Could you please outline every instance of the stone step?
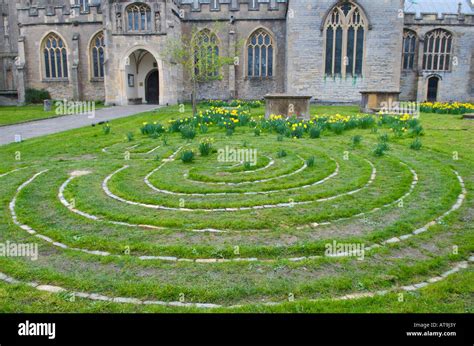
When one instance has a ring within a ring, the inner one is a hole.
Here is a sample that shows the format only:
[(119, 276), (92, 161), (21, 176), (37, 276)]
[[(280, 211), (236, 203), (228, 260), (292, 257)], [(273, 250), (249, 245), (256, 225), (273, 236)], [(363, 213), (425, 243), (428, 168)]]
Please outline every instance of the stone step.
[(463, 117), (463, 119), (470, 119), (474, 120), (474, 113), (467, 113), (469, 114), (464, 114)]

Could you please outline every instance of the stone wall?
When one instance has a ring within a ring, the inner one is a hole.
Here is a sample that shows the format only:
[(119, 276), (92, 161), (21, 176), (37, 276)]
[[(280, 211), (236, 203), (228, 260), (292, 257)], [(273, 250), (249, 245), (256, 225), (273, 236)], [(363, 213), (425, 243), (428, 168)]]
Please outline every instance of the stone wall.
[(11, 104), (17, 97), (17, 86), (15, 60), (18, 54), (18, 28), (17, 19), (15, 11), (15, 5), (12, 1), (4, 0), (0, 0), (0, 104)]
[[(174, 104), (178, 102), (179, 92), (182, 88), (183, 82), (182, 68), (176, 64), (171, 63), (165, 53), (168, 41), (178, 39), (181, 34), (181, 23), (177, 6), (173, 2), (162, 0), (149, 2), (152, 9), (152, 19), (156, 13), (160, 13), (160, 23), (154, 23), (151, 32), (145, 33), (128, 33), (126, 27), (126, 21), (123, 17), (125, 9), (128, 5), (134, 3), (133, 1), (116, 4), (111, 3), (105, 4), (104, 9), (106, 28), (106, 42), (107, 50), (105, 71), (106, 103), (111, 104), (118, 104), (123, 105), (128, 103), (129, 94), (127, 76), (129, 68), (126, 63), (127, 58), (133, 53), (141, 49), (149, 52), (156, 59), (157, 67), (159, 74), (160, 104)], [(143, 76), (136, 76), (138, 84)], [(121, 14), (122, 20), (117, 16)], [(141, 89), (145, 86), (139, 84)]]
[(403, 8), (401, 0), (388, 0), (384, 1), (362, 0), (356, 2), (365, 11), (370, 27), (365, 37), (363, 76), (356, 79), (352, 78), (326, 77), (324, 57), (325, 41), (323, 26), (327, 13), (339, 2), (332, 0), (290, 0), (289, 7), (290, 16), (287, 21), (287, 82), (286, 89), (292, 93), (309, 95), (320, 101), (341, 102), (359, 102), (361, 98), (360, 90), (399, 91), (400, 87), (400, 77), (401, 57), (398, 53), (401, 49), (401, 40), (403, 29), (403, 19), (399, 19), (399, 11)]
[[(406, 15), (405, 22), (405, 27), (416, 32), (419, 41), (417, 65), (418, 74), (417, 78), (404, 79), (401, 83), (406, 85), (405, 90), (417, 89), (417, 101), (425, 101), (427, 97), (427, 81), (431, 76), (436, 75), (440, 77), (438, 93), (438, 101), (474, 101), (474, 96), (472, 90), (472, 83), (470, 77), (474, 68), (473, 62), (474, 40), (474, 16), (469, 16), (447, 15), (441, 18), (436, 15), (424, 15), (418, 18), (413, 15)], [(431, 72), (422, 70), (424, 36), (431, 31), (440, 28), (445, 29), (452, 33), (453, 37), (453, 48), (450, 70), (441, 72), (435, 71)], [(408, 95), (404, 92), (403, 97), (408, 99)]]
[(401, 90), (400, 99), (402, 101), (417, 101), (417, 89), (418, 71), (402, 71), (401, 76), (401, 85), (400, 92)]
[(470, 74), (470, 79), (469, 77), (470, 82), (469, 83), (471, 87), (469, 91), (469, 96), (471, 99), (474, 98), (474, 52), (472, 55), (471, 53), (471, 57)]
[[(220, 80), (200, 85), (198, 99), (221, 98), (261, 99), (266, 93), (285, 92), (311, 96), (317, 101), (341, 103), (360, 103), (360, 91), (375, 91), (400, 92), (403, 100), (425, 100), (427, 79), (433, 74), (419, 70), (420, 65), (413, 71), (401, 71), (401, 60), (403, 28), (411, 28), (422, 38), (429, 31), (442, 26), (454, 34), (454, 55), (458, 62), (448, 72), (440, 72), (439, 100), (473, 101), (474, 69), (474, 15), (437, 15), (424, 14), (419, 17), (403, 12), (404, 0), (354, 0), (366, 14), (369, 26), (365, 36), (363, 74), (359, 79), (325, 76), (325, 42), (323, 24), (327, 14), (340, 1), (331, 0), (145, 0), (152, 10), (153, 30), (147, 33), (137, 34), (127, 33), (124, 8), (134, 1), (101, 0), (100, 5), (92, 5), (87, 9), (81, 9), (69, 1), (51, 0), (0, 0), (0, 12), (8, 18), (0, 22), (0, 89), (16, 88), (21, 101), (25, 87), (48, 89), (54, 98), (77, 98), (83, 100), (105, 100), (110, 104), (127, 104), (128, 99), (126, 58), (135, 50), (146, 49), (155, 58), (159, 72), (160, 104), (169, 104), (191, 100), (191, 82), (182, 67), (169, 61), (164, 52), (168, 42), (190, 33), (193, 29), (214, 28), (216, 21), (219, 32), (219, 51), (228, 56), (237, 55), (238, 64), (222, 68)], [(269, 78), (247, 78), (246, 43), (250, 35), (258, 28), (264, 28), (273, 36), (275, 47), (274, 76)], [(67, 81), (48, 81), (43, 78), (43, 63), (40, 49), (42, 40), (48, 32), (57, 32), (68, 46), (69, 77)], [(105, 34), (106, 48), (105, 79), (96, 81), (91, 76), (89, 40), (102, 29)], [(154, 13), (160, 13), (158, 29)], [(137, 83), (143, 84), (143, 76), (137, 76)], [(14, 59), (17, 55), (20, 59), (15, 66)], [(10, 27), (6, 36), (5, 23)]]
[[(24, 51), (23, 57), (25, 64), (25, 83), (28, 88), (44, 89), (49, 91), (53, 99), (103, 100), (105, 96), (105, 90), (103, 81), (92, 81), (91, 72), (90, 47), (90, 41), (103, 27), (103, 16), (100, 6), (91, 6), (86, 12), (76, 6), (58, 4), (52, 5), (39, 1), (32, 4), (17, 4), (17, 10), (20, 29), (21, 44)], [(51, 32), (58, 34), (64, 41), (67, 47), (68, 73), (68, 80), (46, 80), (44, 70), (44, 60), (41, 50), (43, 39)]]
[[(233, 57), (237, 51), (238, 63), (234, 66), (225, 66), (221, 72), (222, 80), (207, 83), (200, 85), (198, 99), (227, 99), (235, 97), (245, 99), (260, 99), (266, 94), (272, 92), (283, 92), (284, 88), (286, 57), (286, 3), (273, 0), (269, 1), (255, 1), (256, 7), (252, 7), (252, 2), (238, 1), (233, 0), (226, 3), (217, 2), (218, 7), (214, 9), (211, 3), (201, 3), (190, 1), (183, 1), (183, 33), (189, 36), (190, 32), (206, 28), (219, 32), (219, 49), (226, 57)], [(265, 29), (274, 39), (275, 58), (274, 65), (274, 76), (266, 78), (248, 78), (247, 73), (247, 54), (246, 43), (252, 33), (261, 28)], [(187, 81), (181, 98), (189, 100), (191, 92), (191, 84)], [(188, 75), (184, 80), (189, 81)]]

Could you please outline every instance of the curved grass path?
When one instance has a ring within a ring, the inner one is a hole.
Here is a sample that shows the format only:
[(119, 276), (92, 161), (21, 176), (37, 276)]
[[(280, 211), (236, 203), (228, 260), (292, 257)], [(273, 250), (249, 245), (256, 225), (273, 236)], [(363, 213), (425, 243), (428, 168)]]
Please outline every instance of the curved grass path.
[[(65, 249), (70, 249), (76, 251), (81, 251), (89, 254), (101, 256), (111, 256), (112, 254), (103, 251), (77, 248), (72, 248), (67, 245), (56, 241), (32, 229), (31, 227), (20, 222), (15, 211), (16, 200), (23, 189), (35, 180), (38, 176), (47, 172), (47, 170), (38, 173), (22, 184), (17, 190), (16, 194), (10, 203), (10, 210), (13, 221), (16, 225), (25, 230), (29, 233), (50, 243), (58, 247)], [(462, 191), (454, 205), (447, 211), (429, 223), (418, 229), (414, 230), (410, 233), (382, 241), (381, 244), (375, 244), (370, 247), (365, 248), (366, 251), (388, 244), (400, 242), (427, 231), (431, 227), (442, 221), (446, 217), (453, 212), (460, 208), (465, 198), (467, 191), (463, 180), (456, 170), (455, 173), (459, 181)], [(251, 262), (258, 261), (262, 261), (269, 262), (278, 260), (272, 259), (246, 258), (235, 258), (231, 259), (217, 258), (198, 258), (194, 259), (165, 256), (139, 256), (139, 260), (158, 260), (178, 262), (182, 261), (200, 263), (218, 263), (247, 261)], [(315, 256), (308, 256), (287, 258), (282, 259), (294, 262), (317, 258), (321, 258), (320, 254)], [(93, 220), (100, 220), (97, 217), (75, 210), (79, 214)], [(354, 255), (350, 252), (344, 252), (331, 257), (346, 257)], [(70, 204), (65, 200), (60, 190), (59, 199), (70, 208)], [(139, 225), (125, 224), (116, 222), (114, 224), (129, 226), (141, 226)], [(148, 228), (153, 226), (144, 226)], [(60, 189), (64, 189), (64, 185)], [(383, 206), (388, 207), (389, 205)]]
[[(391, 139), (389, 155), (374, 157), (372, 151), (379, 134), (356, 130), (340, 136), (327, 134), (317, 140), (307, 139), (277, 141), (271, 133), (253, 137), (240, 128), (230, 139), (218, 130), (205, 134), (216, 139), (215, 145), (257, 149), (262, 159), (256, 167), (247, 171), (241, 162), (220, 164), (215, 153), (208, 157), (197, 155), (194, 164), (183, 164), (178, 157), (185, 148), (197, 151), (199, 140), (185, 141), (177, 135), (169, 135), (167, 144), (158, 139), (139, 137), (132, 143), (123, 142), (123, 134), (130, 130), (129, 124), (116, 136), (95, 135), (94, 140), (83, 138), (82, 147), (50, 148), (48, 160), (33, 156), (33, 149), (42, 150), (42, 144), (31, 146), (24, 155), (32, 156), (24, 163), (3, 168), (0, 174), (2, 212), (0, 239), (21, 243), (38, 242), (40, 256), (36, 262), (25, 258), (0, 258), (0, 281), (62, 296), (75, 296), (79, 305), (88, 301), (131, 305), (147, 310), (146, 306), (195, 310), (286, 309), (290, 306), (349, 300), (361, 305), (368, 299), (390, 299), (391, 293), (430, 292), (453, 275), (464, 275), (472, 271), (472, 218), (474, 207), (470, 192), (474, 184), (470, 161), (455, 162), (449, 153), (436, 146), (418, 151), (408, 150), (409, 139)], [(348, 146), (353, 132), (364, 135), (362, 146)], [(349, 245), (336, 251), (327, 251), (336, 244)], [(288, 153), (283, 158), (276, 155), (282, 148)], [(78, 152), (74, 156), (61, 154), (66, 150)], [(77, 133), (97, 133), (97, 128)], [(315, 161), (314, 166), (307, 163), (312, 156)]]
[[(55, 293), (67, 292), (71, 295), (75, 297), (97, 301), (101, 301), (139, 305), (155, 305), (179, 307), (189, 308), (210, 309), (226, 307), (230, 309), (234, 309), (243, 307), (243, 305), (232, 305), (226, 306), (210, 303), (187, 303), (180, 301), (143, 300), (138, 298), (122, 297), (112, 297), (96, 293), (78, 292), (72, 292), (64, 288), (58, 286), (42, 285), (36, 282), (22, 282), (5, 274), (0, 272), (0, 280), (12, 284), (23, 284), (34, 288), (40, 291)], [(352, 293), (329, 299), (331, 301), (346, 300), (355, 300), (365, 298), (371, 298), (377, 296), (383, 296), (391, 292), (404, 291), (412, 292), (441, 281), (463, 269), (468, 268), (469, 263), (474, 262), (474, 256), (470, 256), (469, 261), (464, 261), (456, 263), (451, 269), (438, 276), (430, 278), (426, 281), (405, 286), (397, 287), (393, 287), (389, 289), (380, 291), (359, 293)], [(252, 303), (261, 306), (276, 306), (288, 303), (283, 302)], [(306, 302), (310, 302), (327, 301), (328, 299), (307, 299)], [(298, 301), (292, 300), (293, 303), (298, 303)]]

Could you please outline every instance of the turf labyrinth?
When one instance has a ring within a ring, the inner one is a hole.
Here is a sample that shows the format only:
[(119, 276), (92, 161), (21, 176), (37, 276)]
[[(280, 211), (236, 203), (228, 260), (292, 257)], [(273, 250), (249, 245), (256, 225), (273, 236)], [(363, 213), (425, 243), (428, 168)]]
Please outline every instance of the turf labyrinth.
[[(369, 145), (349, 150), (342, 137), (328, 137), (315, 141), (310, 139), (277, 141), (270, 134), (257, 137), (241, 134), (229, 138), (216, 133), (216, 148), (227, 146), (258, 149), (258, 164), (246, 171), (242, 162), (220, 163), (215, 153), (208, 157), (197, 156), (193, 164), (183, 164), (178, 157), (183, 150), (193, 149), (197, 152), (198, 140), (187, 142), (174, 135), (166, 146), (148, 138), (138, 139), (131, 144), (122, 142), (100, 149), (99, 158), (32, 166), (0, 175), (5, 191), (3, 199), (8, 200), (9, 236), (18, 240), (40, 239), (42, 255), (38, 261), (4, 261), (0, 278), (11, 283), (22, 282), (39, 289), (53, 292), (70, 291), (80, 298), (138, 304), (153, 304), (204, 308), (239, 306), (250, 304), (279, 304), (294, 296), (296, 300), (333, 299), (357, 299), (399, 290), (410, 291), (424, 287), (466, 267), (469, 261), (451, 261), (448, 253), (439, 243), (449, 242), (450, 233), (443, 230), (443, 223), (462, 207), (467, 193), (463, 177), (453, 168), (445, 164), (440, 156), (427, 150), (416, 153), (397, 145), (384, 157), (373, 156)], [(326, 245), (335, 242), (364, 244), (366, 252), (363, 262), (349, 252), (326, 255)], [(283, 147), (288, 154), (278, 158), (277, 151)], [(315, 158), (314, 167), (306, 164), (310, 156)]]

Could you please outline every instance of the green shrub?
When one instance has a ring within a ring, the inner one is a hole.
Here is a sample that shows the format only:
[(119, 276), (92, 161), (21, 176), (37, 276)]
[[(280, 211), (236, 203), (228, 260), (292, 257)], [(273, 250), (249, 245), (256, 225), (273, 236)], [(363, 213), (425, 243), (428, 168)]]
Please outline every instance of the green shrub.
[(414, 128), (419, 125), (420, 125), (420, 123), (419, 119), (415, 118), (411, 118), (413, 119), (410, 119), (407, 123), (409, 127), (410, 128)]
[(277, 152), (277, 157), (280, 158), (286, 157), (287, 156), (287, 152), (285, 150), (281, 149)]
[(247, 171), (252, 169), (252, 165), (251, 162), (244, 162), (244, 169)]
[(312, 126), (314, 127), (311, 127), (309, 132), (310, 136), (310, 138), (315, 139), (320, 138), (321, 134), (321, 128), (317, 126)]
[(27, 88), (25, 92), (25, 99), (26, 103), (43, 103), (45, 99), (46, 100), (51, 99), (50, 93), (46, 90), (42, 90), (30, 88)]
[(111, 128), (109, 124), (107, 123), (103, 126), (102, 130), (103, 128), (103, 133), (106, 135), (110, 134), (111, 130)]
[(283, 123), (279, 123), (274, 126), (275, 131), (279, 134), (280, 134), (284, 135), (287, 130), (287, 128), (285, 124)]
[(254, 135), (256, 136), (260, 136), (261, 134), (261, 130), (257, 128), (255, 129), (254, 130)]
[(277, 141), (280, 142), (282, 142), (284, 139), (283, 135), (278, 135), (277, 137)]
[(203, 139), (199, 145), (199, 149), (201, 156), (209, 156), (212, 152), (212, 146), (213, 140), (209, 138), (205, 138), (204, 141)]
[(359, 119), (359, 127), (363, 129), (367, 129), (372, 128), (375, 126), (376, 122), (373, 116), (366, 116)]
[(354, 129), (355, 128), (359, 126), (360, 126), (360, 124), (359, 120), (355, 119), (356, 118), (351, 118), (345, 123), (344, 128), (346, 130)]
[(389, 147), (388, 143), (384, 142), (380, 143), (379, 144), (384, 151), (389, 151), (390, 149), (390, 145)]
[(359, 146), (362, 141), (362, 137), (361, 135), (357, 135), (353, 137), (352, 138), (352, 146), (354, 147)]
[(391, 126), (395, 137), (399, 138), (403, 137), (403, 135), (406, 129), (403, 124), (395, 124)]
[(300, 126), (297, 127), (291, 131), (291, 137), (300, 139), (303, 138), (304, 134), (304, 128)]
[(162, 138), (163, 147), (164, 146), (168, 146), (168, 137), (165, 133)]
[(183, 163), (192, 163), (194, 159), (194, 152), (191, 150), (186, 150), (181, 153), (181, 159)]
[(413, 137), (423, 136), (424, 135), (424, 131), (423, 127), (419, 124), (417, 125), (416, 125), (410, 129), (410, 135)]
[(410, 144), (410, 148), (414, 150), (420, 150), (422, 147), (422, 143), (420, 139), (418, 138), (417, 138)]
[(194, 127), (190, 125), (182, 125), (181, 127), (180, 125), (180, 130), (181, 134), (184, 139), (194, 139), (196, 135), (196, 131)]
[(385, 133), (386, 134), (384, 134), (379, 137), (379, 141), (383, 143), (385, 143), (389, 142), (389, 135)]
[(200, 132), (203, 134), (206, 134), (208, 131), (208, 126), (205, 124), (201, 124), (200, 128)]
[(165, 132), (165, 128), (161, 124), (154, 122), (156, 123), (147, 123), (145, 122), (141, 128), (140, 130), (143, 135), (154, 136), (156, 137)]
[(331, 124), (330, 128), (335, 134), (339, 135), (343, 133), (345, 129), (345, 127), (344, 123), (340, 122), (336, 122), (336, 123)]
[(227, 128), (226, 131), (226, 136), (231, 137), (234, 133), (235, 132), (234, 128)]
[(214, 107), (231, 107), (236, 108), (234, 107), (249, 108), (257, 108), (263, 105), (264, 103), (263, 101), (257, 100), (231, 100), (227, 101), (219, 100), (206, 100), (208, 101), (204, 101), (200, 102), (200, 105)]
[(250, 123), (251, 119), (251, 118), (250, 114), (240, 114), (238, 117), (239, 122), (238, 123), (239, 126), (246, 126)]
[(169, 132), (174, 133), (180, 132), (180, 127), (184, 125), (179, 121), (174, 121), (173, 119), (169, 128)]
[(380, 143), (379, 142), (373, 152), (374, 155), (379, 157), (384, 155), (387, 150), (389, 150), (389, 147), (387, 143), (383, 142)]
[(127, 140), (130, 142), (134, 140), (134, 134), (132, 132), (128, 132), (126, 135)]
[(306, 161), (307, 168), (308, 167), (313, 167), (315, 163), (315, 158), (316, 157), (313, 156), (309, 157)]

